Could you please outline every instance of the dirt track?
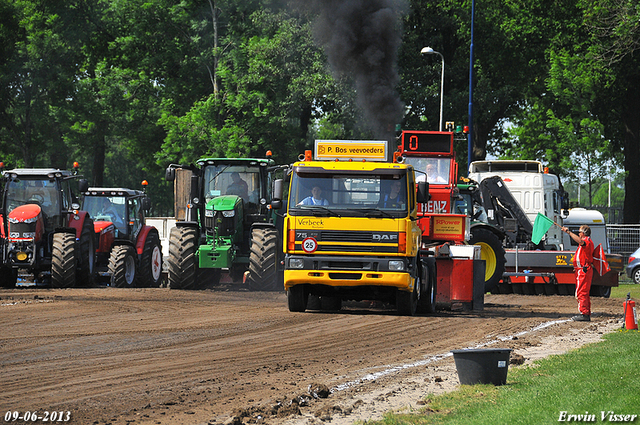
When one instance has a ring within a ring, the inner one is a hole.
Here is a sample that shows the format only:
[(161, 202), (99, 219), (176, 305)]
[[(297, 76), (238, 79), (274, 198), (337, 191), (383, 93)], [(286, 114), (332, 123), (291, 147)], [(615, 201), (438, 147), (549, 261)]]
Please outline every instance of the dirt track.
[[(543, 354), (582, 344), (584, 335), (596, 336), (617, 325), (622, 313), (620, 300), (592, 298), (594, 317), (590, 324), (567, 321), (577, 310), (573, 297), (547, 296), (487, 295), (483, 312), (439, 312), (436, 316), (400, 317), (392, 310), (348, 306), (338, 313), (309, 312), (296, 315), (287, 311), (285, 293), (264, 293), (235, 290), (178, 291), (166, 289), (125, 289), (103, 288), (57, 290), (24, 288), (0, 291), (0, 417), (8, 411), (69, 411), (73, 424), (191, 424), (255, 422), (270, 423), (311, 423), (332, 418), (334, 424), (379, 416), (384, 401), (410, 387), (414, 390), (406, 401), (415, 405), (420, 395), (451, 389), (458, 383), (449, 350), (488, 344), (493, 347), (508, 347), (529, 358), (528, 349), (540, 347)], [(329, 397), (316, 400), (307, 398), (309, 386), (333, 390)]]

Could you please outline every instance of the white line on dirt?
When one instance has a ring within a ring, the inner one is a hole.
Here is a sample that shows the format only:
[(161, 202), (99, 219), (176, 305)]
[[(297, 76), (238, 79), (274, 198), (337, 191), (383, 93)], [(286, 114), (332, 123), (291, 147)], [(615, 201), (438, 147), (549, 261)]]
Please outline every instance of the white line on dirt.
[[(330, 391), (332, 393), (345, 390), (367, 382), (374, 381), (382, 377), (415, 367), (424, 366), (429, 364), (446, 358), (452, 356), (451, 352), (435, 355), (423, 360), (386, 369), (379, 372), (368, 374), (360, 378), (344, 383), (332, 388)], [(471, 347), (465, 347), (471, 349), (484, 347), (512, 339), (547, 328), (554, 325), (571, 321), (571, 319), (564, 319), (562, 320), (556, 320), (542, 323), (527, 331), (523, 331), (510, 336), (499, 337), (496, 339)]]

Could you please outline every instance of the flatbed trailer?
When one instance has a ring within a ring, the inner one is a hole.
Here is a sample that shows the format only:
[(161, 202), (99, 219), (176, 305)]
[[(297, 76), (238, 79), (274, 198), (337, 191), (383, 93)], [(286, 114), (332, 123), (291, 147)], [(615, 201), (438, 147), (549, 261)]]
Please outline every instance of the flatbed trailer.
[[(495, 293), (513, 293), (529, 295), (537, 294), (552, 295), (570, 295), (575, 293), (575, 280), (573, 262), (574, 251), (533, 251), (512, 249), (505, 251), (506, 261), (504, 276)], [(619, 276), (623, 269), (622, 255), (614, 254), (606, 254), (606, 258), (611, 270), (602, 276), (594, 270), (591, 293), (592, 296), (609, 297), (612, 288), (619, 285)]]

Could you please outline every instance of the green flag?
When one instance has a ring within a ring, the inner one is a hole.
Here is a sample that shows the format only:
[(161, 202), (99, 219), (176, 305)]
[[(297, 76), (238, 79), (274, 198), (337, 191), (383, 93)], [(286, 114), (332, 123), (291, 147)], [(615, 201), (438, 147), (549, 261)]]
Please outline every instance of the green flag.
[(542, 214), (538, 212), (533, 226), (532, 237), (531, 239), (534, 244), (539, 244), (542, 238), (554, 223), (554, 221)]

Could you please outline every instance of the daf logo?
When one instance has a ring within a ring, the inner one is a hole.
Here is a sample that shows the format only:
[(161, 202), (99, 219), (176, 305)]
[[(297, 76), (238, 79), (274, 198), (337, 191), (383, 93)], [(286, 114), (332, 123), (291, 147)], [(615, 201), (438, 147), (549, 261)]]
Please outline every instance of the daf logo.
[(389, 242), (393, 241), (397, 241), (399, 235), (395, 234), (375, 234), (374, 232), (373, 236), (373, 240), (377, 242), (385, 241), (389, 241)]

